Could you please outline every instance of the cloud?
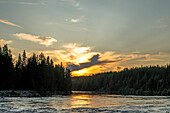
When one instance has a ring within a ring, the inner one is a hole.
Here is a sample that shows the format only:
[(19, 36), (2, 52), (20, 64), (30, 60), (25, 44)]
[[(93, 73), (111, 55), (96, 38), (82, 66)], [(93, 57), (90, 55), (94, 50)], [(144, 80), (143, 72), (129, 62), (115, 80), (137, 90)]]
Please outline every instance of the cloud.
[(65, 19), (66, 22), (77, 23), (82, 22), (85, 18), (84, 14), (83, 16), (81, 16), (77, 18)]
[(59, 50), (55, 50), (41, 51), (39, 52), (43, 52), (45, 55), (50, 56), (54, 59), (55, 59), (56, 64), (57, 63), (64, 62), (62, 63), (66, 66), (70, 64), (77, 64), (85, 62), (89, 62), (87, 61), (94, 55), (98, 54), (98, 52), (93, 52), (91, 51), (92, 47), (88, 46), (82, 46), (81, 44), (73, 43), (67, 43), (69, 44), (64, 44)]
[(72, 43), (66, 43), (68, 44), (64, 44), (60, 49), (53, 50), (41, 51), (39, 52), (43, 52), (46, 56), (50, 56), (53, 60), (54, 59), (55, 64), (62, 62), (65, 67), (70, 68), (72, 72), (71, 72), (73, 76), (88, 75), (92, 74), (97, 73), (112, 71), (120, 71), (124, 69), (124, 67), (128, 67), (130, 61), (133, 61), (137, 63), (134, 65), (138, 66), (142, 64), (141, 61), (143, 59), (147, 59), (142, 61), (148, 63), (148, 61), (152, 61), (147, 65), (150, 65), (150, 63), (155, 63), (156, 60), (166, 55), (167, 54), (162, 52), (154, 53), (149, 53), (145, 54), (138, 51), (136, 51), (132, 53), (131, 52), (128, 54), (117, 54), (116, 52), (112, 51), (105, 51), (104, 53), (100, 52), (94, 51), (93, 50), (94, 47), (88, 46), (83, 46), (82, 44)]
[(81, 20), (77, 19), (71, 19), (70, 21), (73, 23), (77, 23)]
[(80, 19), (65, 19), (66, 22), (76, 23), (80, 22)]
[(107, 63), (111, 63), (121, 61), (121, 59), (113, 61), (109, 60), (107, 60), (99, 61), (99, 56), (101, 55), (98, 54), (93, 56), (89, 59), (89, 62), (80, 63), (79, 65), (74, 64), (68, 65), (68, 68), (72, 71), (80, 70), (86, 68), (88, 68), (92, 66), (99, 65)]
[(9, 44), (13, 43), (12, 42), (11, 40), (7, 40), (9, 41), (1, 39), (0, 40), (0, 45)]
[(0, 4), (13, 4), (26, 5), (44, 5), (45, 3), (45, 1), (43, 1), (40, 3), (28, 2), (24, 2), (10, 1), (0, 1)]
[(12, 34), (22, 40), (27, 40), (38, 43), (42, 45), (49, 46), (53, 44), (55, 42), (57, 42), (57, 40), (51, 37), (47, 37), (35, 36), (30, 34), (20, 33), (15, 33), (17, 34)]
[(8, 22), (10, 21), (0, 19), (0, 22), (6, 24), (20, 28), (22, 28), (22, 29), (24, 28), (20, 26), (11, 22)]
[(81, 47), (81, 45), (76, 43), (70, 43), (62, 46), (65, 48), (70, 49), (73, 53), (74, 55), (79, 54), (87, 53), (87, 52), (91, 50), (91, 47), (87, 46), (88, 47)]

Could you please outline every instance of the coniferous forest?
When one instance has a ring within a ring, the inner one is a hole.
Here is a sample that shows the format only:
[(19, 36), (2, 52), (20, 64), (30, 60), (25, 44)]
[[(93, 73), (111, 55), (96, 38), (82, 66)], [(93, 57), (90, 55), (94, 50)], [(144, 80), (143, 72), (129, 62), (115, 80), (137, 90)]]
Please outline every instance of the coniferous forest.
[(109, 72), (97, 74), (92, 76), (76, 77), (72, 78), (73, 82), (73, 90), (76, 90), (81, 91), (79, 90), (86, 91), (96, 91), (102, 93), (118, 94), (127, 95), (170, 95), (170, 65), (162, 66), (162, 67), (158, 65), (157, 66), (141, 67), (137, 68), (127, 69), (127, 68), (120, 72)]
[(13, 60), (11, 51), (6, 44), (1, 48), (0, 46), (0, 90), (32, 90), (37, 92), (43, 96), (51, 94), (56, 94), (60, 92), (67, 94), (70, 94), (72, 90), (90, 91), (94, 91), (114, 94), (137, 95), (170, 95), (170, 65), (162, 66), (156, 65), (158, 66), (150, 66), (134, 68), (129, 69), (125, 68), (123, 71), (117, 72), (108, 72), (92, 75), (94, 76), (89, 76), (75, 77), (71, 78), (70, 71), (69, 69), (65, 69), (62, 65), (62, 63), (59, 65), (54, 65), (52, 60), (49, 56), (47, 57), (42, 53), (39, 55), (34, 54), (28, 58), (24, 49), (23, 54), (19, 54), (18, 58)]
[(26, 54), (25, 49), (22, 54), (19, 54), (18, 59), (14, 60), (12, 57), (12, 54), (10, 48), (9, 50), (7, 45), (5, 45), (1, 48), (0, 46), (0, 90), (32, 90), (37, 92), (43, 96), (52, 94), (56, 94), (59, 92), (65, 93), (66, 94), (70, 94), (71, 92), (72, 84), (70, 75), (70, 71), (62, 66), (62, 62), (60, 65), (55, 65), (54, 67), (53, 61), (48, 55), (47, 59), (43, 53), (39, 55), (34, 54), (30, 57), (28, 58)]

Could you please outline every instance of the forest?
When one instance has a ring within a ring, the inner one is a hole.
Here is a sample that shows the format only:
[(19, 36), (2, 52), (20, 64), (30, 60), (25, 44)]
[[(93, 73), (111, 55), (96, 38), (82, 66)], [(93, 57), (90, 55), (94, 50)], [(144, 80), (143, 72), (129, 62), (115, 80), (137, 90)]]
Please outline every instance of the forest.
[(0, 90), (30, 90), (35, 91), (44, 96), (48, 95), (57, 94), (60, 92), (63, 94), (71, 94), (71, 90), (84, 91), (91, 91), (107, 93), (111, 94), (134, 95), (170, 95), (170, 63), (165, 66), (144, 66), (132, 68), (130, 69), (126, 68), (122, 71), (118, 72), (109, 72), (101, 73), (90, 76), (75, 77), (71, 77), (70, 70), (63, 67), (62, 64), (54, 65), (53, 60), (49, 56), (45, 57), (46, 56), (42, 53), (37, 56), (34, 52), (31, 57), (27, 57), (25, 50), (19, 55), (17, 59), (13, 59), (11, 51), (6, 44), (1, 48), (0, 46)]
[(58, 94), (56, 93), (61, 92), (65, 94), (70, 94), (72, 90), (72, 83), (69, 69), (65, 69), (62, 65), (62, 63), (57, 65), (54, 65), (53, 61), (49, 56), (45, 57), (46, 56), (42, 53), (39, 55), (34, 54), (30, 57), (27, 57), (25, 49), (21, 55), (20, 53), (17, 60), (12, 59), (12, 54), (10, 48), (9, 50), (7, 45), (2, 46), (4, 47), (0, 47), (0, 90), (30, 90), (35, 91), (44, 96), (54, 94)]
[(86, 91), (93, 91), (103, 93), (115, 94), (130, 95), (170, 95), (170, 66), (169, 64), (165, 66), (158, 66), (160, 65), (154, 66), (148, 66), (142, 67), (144, 66), (129, 69), (125, 68), (123, 71), (117, 72), (108, 72), (97, 74), (92, 76), (76, 77), (72, 78), (73, 91), (74, 90), (76, 90), (81, 91), (79, 90)]

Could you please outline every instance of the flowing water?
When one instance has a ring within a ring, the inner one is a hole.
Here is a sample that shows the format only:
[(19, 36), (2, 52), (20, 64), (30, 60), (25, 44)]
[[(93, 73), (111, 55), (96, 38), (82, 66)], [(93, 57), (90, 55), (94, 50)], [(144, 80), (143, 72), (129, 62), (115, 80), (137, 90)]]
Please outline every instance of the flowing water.
[(170, 113), (170, 96), (136, 96), (130, 95), (132, 96), (116, 95), (105, 95), (93, 94), (90, 92), (81, 92), (83, 91), (77, 92), (77, 91), (70, 95), (63, 96), (59, 95), (50, 97), (34, 97), (29, 98), (25, 97), (3, 97), (5, 98), (0, 97), (0, 113), (35, 113), (33, 112), (44, 113), (66, 112), (68, 113), (72, 112), (76, 113), (81, 112), (104, 112), (111, 113), (109, 112), (124, 113)]

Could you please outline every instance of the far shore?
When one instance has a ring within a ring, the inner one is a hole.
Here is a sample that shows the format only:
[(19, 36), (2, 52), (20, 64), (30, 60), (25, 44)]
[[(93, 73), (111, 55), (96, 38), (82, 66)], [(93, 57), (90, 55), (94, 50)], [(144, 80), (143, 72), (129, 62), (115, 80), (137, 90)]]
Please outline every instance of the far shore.
[(67, 93), (59, 91), (54, 93), (55, 94), (41, 94), (33, 90), (0, 90), (0, 97), (45, 97), (55, 95), (69, 95), (73, 93), (71, 92)]
[(0, 90), (0, 97), (40, 97), (40, 94), (35, 91), (31, 90)]

